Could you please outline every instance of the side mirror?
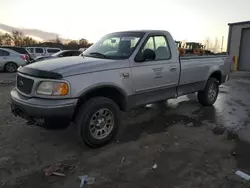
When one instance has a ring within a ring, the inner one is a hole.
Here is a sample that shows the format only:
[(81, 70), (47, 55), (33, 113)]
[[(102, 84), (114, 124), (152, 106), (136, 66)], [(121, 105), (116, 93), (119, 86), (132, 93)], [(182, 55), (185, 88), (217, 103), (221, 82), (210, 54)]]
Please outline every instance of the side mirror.
[(139, 52), (136, 57), (135, 59), (137, 63), (138, 62), (149, 61), (155, 60), (156, 56), (155, 52), (153, 50), (149, 49), (146, 49), (142, 52), (144, 53)]

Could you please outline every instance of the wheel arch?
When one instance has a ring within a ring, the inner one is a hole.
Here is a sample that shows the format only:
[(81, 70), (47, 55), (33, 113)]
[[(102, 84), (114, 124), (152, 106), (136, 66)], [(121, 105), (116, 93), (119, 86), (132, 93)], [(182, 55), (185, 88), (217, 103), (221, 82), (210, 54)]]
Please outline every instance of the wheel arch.
[(13, 63), (18, 67), (17, 63), (16, 63), (12, 61), (9, 61), (5, 63), (4, 66), (4, 71), (6, 69), (6, 65), (9, 63)]
[(214, 79), (218, 80), (219, 84), (221, 84), (222, 80), (222, 74), (220, 70), (216, 70), (211, 73), (210, 74), (208, 78), (208, 79), (211, 78), (216, 78)]

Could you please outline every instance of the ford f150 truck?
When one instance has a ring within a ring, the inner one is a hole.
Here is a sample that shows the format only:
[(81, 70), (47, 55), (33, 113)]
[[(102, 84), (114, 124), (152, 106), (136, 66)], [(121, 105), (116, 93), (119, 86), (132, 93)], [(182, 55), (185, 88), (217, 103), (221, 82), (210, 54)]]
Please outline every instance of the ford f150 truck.
[(81, 141), (91, 147), (100, 147), (108, 143), (116, 134), (120, 124), (120, 111), (127, 111), (132, 108), (152, 103), (157, 102), (187, 94), (197, 92), (198, 100), (201, 104), (206, 106), (213, 105), (217, 98), (219, 91), (219, 85), (227, 81), (229, 76), (231, 60), (226, 56), (214, 56), (190, 57), (180, 58), (176, 45), (170, 33), (165, 31), (144, 30), (146, 31), (131, 31), (112, 33), (105, 36), (77, 57), (69, 57), (47, 60), (18, 68), (16, 87), (11, 92), (11, 106), (13, 114), (27, 119), (42, 122), (44, 126), (53, 125), (62, 125), (72, 122), (76, 129), (79, 137)]

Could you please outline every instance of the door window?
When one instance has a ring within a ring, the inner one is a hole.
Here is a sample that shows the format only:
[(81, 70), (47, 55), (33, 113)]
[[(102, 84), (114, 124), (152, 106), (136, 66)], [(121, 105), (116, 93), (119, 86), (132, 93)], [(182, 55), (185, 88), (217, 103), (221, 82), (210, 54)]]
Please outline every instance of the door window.
[(156, 60), (167, 60), (171, 58), (171, 54), (168, 43), (165, 36), (153, 36), (151, 37), (150, 37), (142, 48), (141, 52), (142, 54), (145, 49), (150, 49), (154, 51), (156, 55), (155, 61)]
[(47, 52), (50, 53), (56, 53), (60, 51), (59, 49), (47, 49)]
[(142, 52), (146, 49), (150, 49), (154, 51), (155, 51), (154, 42), (154, 38), (152, 37), (150, 37), (143, 48)]
[(81, 52), (79, 51), (74, 51), (73, 54), (73, 56), (79, 56)]
[(34, 53), (34, 48), (27, 48), (27, 49), (30, 53)]
[(70, 52), (68, 51), (62, 53), (58, 56), (62, 57), (65, 57), (70, 56)]
[(9, 56), (11, 54), (9, 52), (2, 50), (0, 50), (0, 56)]
[(156, 60), (159, 60), (170, 59), (171, 55), (170, 50), (165, 37), (163, 36), (156, 36), (154, 37), (155, 45), (155, 50), (156, 56)]
[(43, 53), (43, 51), (44, 53), (43, 48), (35, 48), (35, 53)]

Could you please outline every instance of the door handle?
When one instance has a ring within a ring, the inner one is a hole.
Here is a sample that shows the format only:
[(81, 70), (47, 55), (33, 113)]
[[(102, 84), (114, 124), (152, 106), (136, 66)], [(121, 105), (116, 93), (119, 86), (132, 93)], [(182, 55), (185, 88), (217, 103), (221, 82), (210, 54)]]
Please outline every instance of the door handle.
[(157, 67), (159, 68), (154, 68), (151, 70), (156, 71), (160, 71), (164, 68), (162, 67)]
[(177, 68), (175, 67), (171, 67), (169, 70), (172, 72), (177, 71)]

